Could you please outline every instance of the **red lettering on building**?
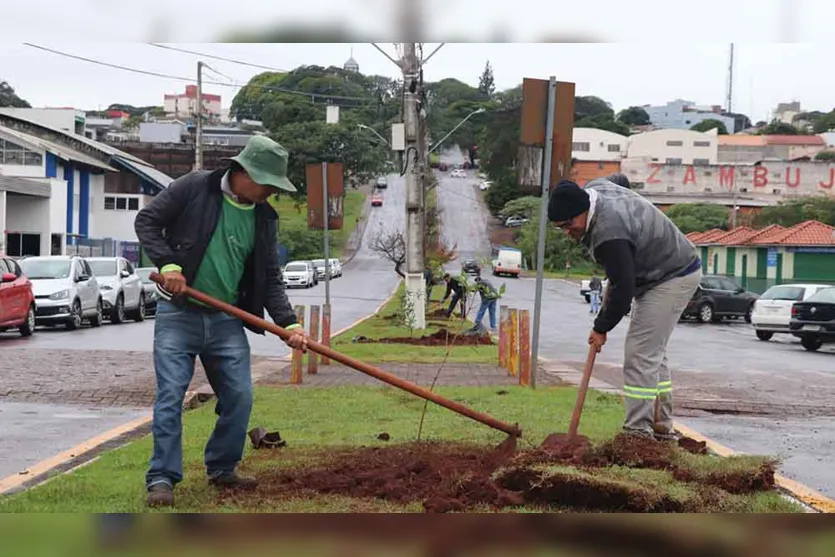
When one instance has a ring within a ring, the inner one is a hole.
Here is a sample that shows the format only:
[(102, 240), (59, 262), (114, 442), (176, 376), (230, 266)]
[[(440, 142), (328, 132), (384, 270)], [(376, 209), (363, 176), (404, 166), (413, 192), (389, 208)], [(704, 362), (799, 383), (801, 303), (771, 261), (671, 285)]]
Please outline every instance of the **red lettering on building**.
[(753, 179), (753, 186), (757, 188), (764, 187), (768, 185), (768, 168), (764, 166), (758, 166), (754, 168)]
[(829, 172), (829, 180), (827, 184), (822, 181), (818, 182), (820, 187), (828, 189), (832, 189), (833, 185), (835, 182), (835, 167), (830, 167)]
[(646, 183), (651, 184), (656, 184), (661, 183), (661, 180), (657, 179), (656, 176), (661, 170), (661, 164), (651, 164), (652, 172), (648, 177)]
[(693, 166), (687, 166), (684, 177), (683, 182), (684, 185), (691, 184), (695, 184), (696, 180), (695, 170)]
[(733, 187), (735, 180), (735, 166), (722, 166), (719, 170), (720, 186), (724, 186)]
[[(801, 173), (800, 168), (795, 167), (787, 166), (786, 171), (785, 180), (787, 186), (791, 188), (795, 188), (799, 186), (801, 178)], [(794, 172), (794, 181), (791, 180), (791, 171), (793, 168)]]

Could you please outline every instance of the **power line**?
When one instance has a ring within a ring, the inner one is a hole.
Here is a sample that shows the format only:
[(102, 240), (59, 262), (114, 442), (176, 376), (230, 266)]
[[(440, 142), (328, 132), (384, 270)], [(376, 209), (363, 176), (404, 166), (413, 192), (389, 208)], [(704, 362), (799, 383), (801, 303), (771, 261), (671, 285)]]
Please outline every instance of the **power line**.
[(158, 48), (186, 53), (199, 56), (247, 66), (283, 73), (289, 73), (288, 70), (281, 69), (263, 65), (220, 56), (203, 53), (177, 47), (174, 47), (158, 43), (145, 43)]
[[(23, 45), (61, 56), (98, 65), (149, 76), (195, 83), (197, 79), (128, 67), (120, 64), (110, 63), (69, 53), (30, 43), (22, 43)], [(297, 95), (307, 97), (311, 99), (355, 101), (366, 104), (376, 103), (375, 99), (307, 92), (266, 85), (252, 84), (244, 85), (204, 80), (203, 84), (208, 84), (236, 88), (251, 87)]]

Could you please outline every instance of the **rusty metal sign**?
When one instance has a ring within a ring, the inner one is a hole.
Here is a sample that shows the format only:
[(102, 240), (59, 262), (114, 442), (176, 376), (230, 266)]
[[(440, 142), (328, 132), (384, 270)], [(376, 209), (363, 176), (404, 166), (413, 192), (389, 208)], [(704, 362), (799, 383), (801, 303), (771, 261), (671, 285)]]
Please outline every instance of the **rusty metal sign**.
[[(548, 111), (548, 80), (524, 78), (523, 83), (523, 100), (521, 114), (520, 144), (517, 160), (518, 180), (522, 188), (541, 188), (544, 154), (546, 142), (546, 123)], [(549, 186), (553, 188), (561, 179), (570, 177), (574, 119), (575, 84), (568, 82), (557, 82), (554, 116), (554, 128), (551, 173)]]
[[(322, 163), (306, 164), (306, 180), (308, 219), (308, 228), (315, 230), (324, 230), (325, 226), (324, 219), (324, 196)], [(328, 230), (341, 230), (343, 226), (344, 169), (343, 163), (327, 163), (328, 215)]]

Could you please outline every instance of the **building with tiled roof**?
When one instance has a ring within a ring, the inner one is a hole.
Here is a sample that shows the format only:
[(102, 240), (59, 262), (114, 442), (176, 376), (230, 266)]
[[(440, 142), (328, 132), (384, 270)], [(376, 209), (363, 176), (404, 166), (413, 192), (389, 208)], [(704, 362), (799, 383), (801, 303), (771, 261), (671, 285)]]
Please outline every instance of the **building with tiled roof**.
[(700, 249), (704, 273), (729, 276), (750, 290), (761, 293), (772, 285), (793, 282), (805, 282), (835, 284), (835, 227), (818, 221), (809, 220), (788, 228), (774, 224), (758, 230), (744, 227), (718, 234), (714, 231), (709, 231), (697, 236), (688, 236)]
[(734, 134), (734, 135), (719, 135), (717, 153), (719, 163), (751, 164), (765, 160), (782, 160), (789, 161), (810, 158), (827, 147), (825, 139), (817, 135), (752, 135)]

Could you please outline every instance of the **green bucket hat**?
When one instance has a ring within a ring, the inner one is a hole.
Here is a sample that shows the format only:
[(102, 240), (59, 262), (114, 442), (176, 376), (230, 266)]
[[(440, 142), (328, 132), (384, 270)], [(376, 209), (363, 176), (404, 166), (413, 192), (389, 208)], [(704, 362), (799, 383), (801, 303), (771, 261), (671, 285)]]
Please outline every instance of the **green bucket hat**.
[(296, 188), (287, 177), (289, 153), (282, 145), (263, 135), (255, 135), (249, 139), (245, 147), (237, 156), (226, 159), (234, 161), (241, 165), (256, 184), (270, 186), (289, 192), (297, 192)]

